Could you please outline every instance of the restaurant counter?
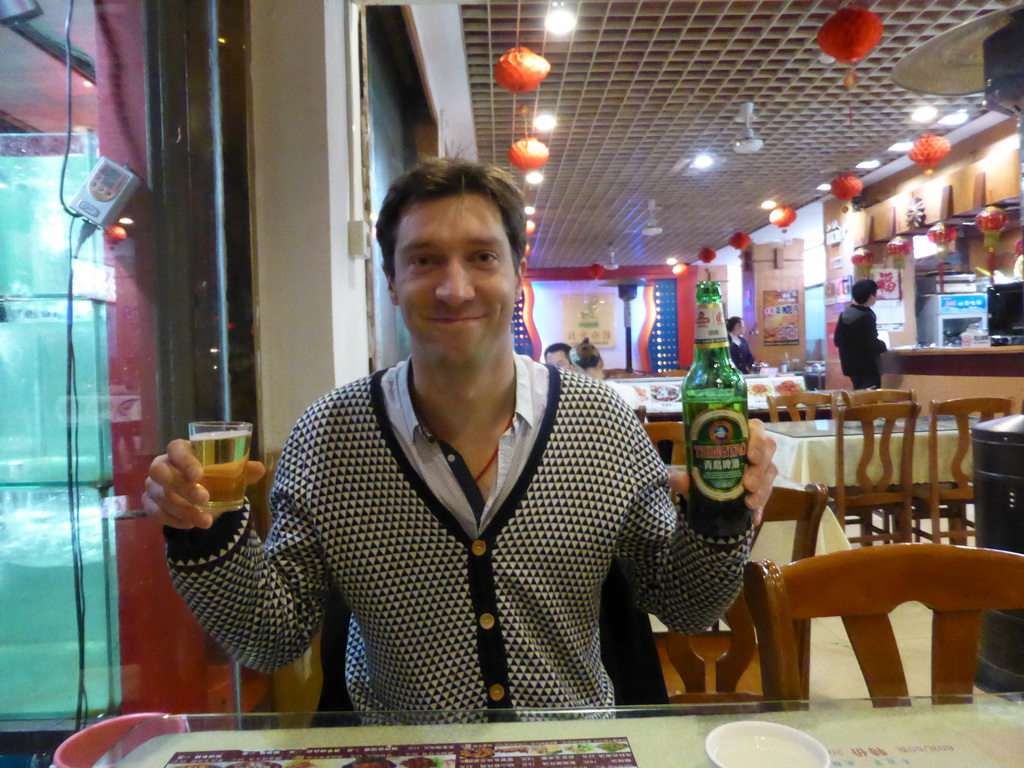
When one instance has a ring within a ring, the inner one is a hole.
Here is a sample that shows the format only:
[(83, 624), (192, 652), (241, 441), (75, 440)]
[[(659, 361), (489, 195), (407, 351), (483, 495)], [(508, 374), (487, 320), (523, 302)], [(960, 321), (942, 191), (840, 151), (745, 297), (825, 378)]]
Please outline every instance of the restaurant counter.
[(1024, 346), (949, 348), (894, 348), (881, 356), (882, 386), (886, 388), (914, 389), (917, 401), (922, 404), (922, 411), (927, 412), (928, 401), (965, 397), (990, 396), (1011, 397), (1014, 411), (1020, 410), (1024, 387)]
[(879, 709), (866, 700), (821, 701), (783, 704), (754, 703), (584, 710), (509, 710), (363, 714), (178, 716), (145, 721), (127, 734), (117, 746), (96, 764), (96, 768), (244, 768), (350, 768), (354, 766), (401, 766), (411, 768), (687, 768), (708, 765), (704, 752), (706, 735), (716, 727), (736, 720), (762, 720), (792, 726), (815, 737), (828, 749), (833, 765), (854, 768), (891, 764), (909, 768), (1019, 768), (1024, 748), (1024, 706), (1018, 696), (978, 695), (972, 703), (932, 705), (931, 699), (914, 699), (911, 706)]

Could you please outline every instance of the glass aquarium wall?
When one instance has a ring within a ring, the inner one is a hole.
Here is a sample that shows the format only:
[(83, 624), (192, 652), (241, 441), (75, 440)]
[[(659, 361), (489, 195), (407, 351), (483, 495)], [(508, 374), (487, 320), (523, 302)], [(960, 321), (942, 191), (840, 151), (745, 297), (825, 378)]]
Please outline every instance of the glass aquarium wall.
[[(68, 490), (68, 284), (70, 260), (69, 217), (60, 206), (59, 191), (64, 135), (0, 133), (0, 321), (0, 563), (0, 718), (67, 717), (75, 714), (80, 676), (84, 677), (88, 711), (108, 712), (120, 702), (120, 681), (112, 533), (103, 509), (112, 484), (106, 326), (107, 301), (113, 300), (103, 263), (100, 235), (94, 235), (78, 253), (71, 309), (76, 392), (71, 401), (71, 442), (78, 469)], [(73, 135), (65, 182), (65, 198), (70, 199), (98, 158), (92, 133)], [(82, 564), (77, 592), (73, 567), (77, 555)]]

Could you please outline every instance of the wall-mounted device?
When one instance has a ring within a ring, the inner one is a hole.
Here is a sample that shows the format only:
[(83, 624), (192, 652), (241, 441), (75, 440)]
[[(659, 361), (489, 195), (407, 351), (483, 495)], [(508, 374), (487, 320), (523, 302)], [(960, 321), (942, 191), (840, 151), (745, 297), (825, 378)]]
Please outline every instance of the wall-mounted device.
[(140, 179), (131, 171), (102, 156), (82, 186), (71, 201), (69, 207), (95, 225), (103, 229), (115, 223), (128, 200), (140, 184)]

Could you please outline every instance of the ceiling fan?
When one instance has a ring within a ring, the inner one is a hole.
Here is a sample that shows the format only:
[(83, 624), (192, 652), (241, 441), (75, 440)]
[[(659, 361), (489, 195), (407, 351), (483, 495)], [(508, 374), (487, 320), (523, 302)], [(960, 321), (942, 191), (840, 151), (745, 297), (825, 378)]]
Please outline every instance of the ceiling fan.
[(737, 122), (743, 122), (745, 126), (745, 131), (743, 135), (735, 140), (733, 147), (735, 152), (742, 154), (754, 153), (760, 151), (764, 145), (764, 141), (756, 136), (752, 125), (754, 106), (753, 102), (746, 102), (741, 105), (738, 117), (736, 119)]
[(656, 236), (662, 234), (663, 228), (658, 225), (655, 212), (656, 206), (655, 200), (651, 199), (648, 202), (648, 209), (647, 220), (640, 233), (645, 236)]

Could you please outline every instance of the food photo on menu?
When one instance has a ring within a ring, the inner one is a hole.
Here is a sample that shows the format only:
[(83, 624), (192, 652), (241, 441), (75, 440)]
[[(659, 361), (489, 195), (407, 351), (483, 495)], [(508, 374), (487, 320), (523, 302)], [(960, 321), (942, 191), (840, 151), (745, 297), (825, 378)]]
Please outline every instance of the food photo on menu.
[(602, 738), (590, 740), (514, 742), (340, 747), (322, 747), (303, 749), (246, 751), (235, 750), (176, 753), (164, 768), (637, 768), (627, 738)]

